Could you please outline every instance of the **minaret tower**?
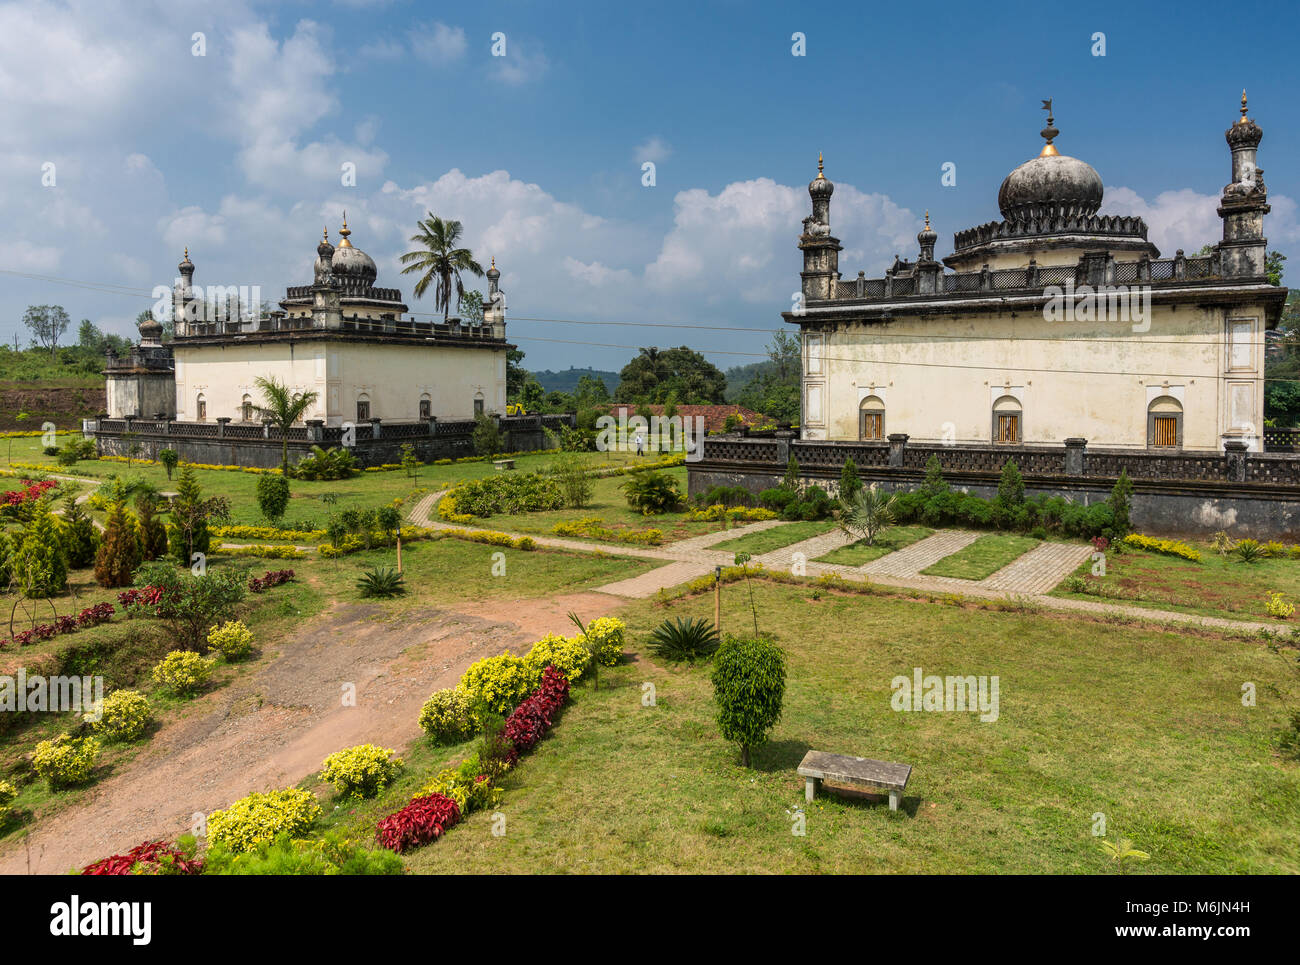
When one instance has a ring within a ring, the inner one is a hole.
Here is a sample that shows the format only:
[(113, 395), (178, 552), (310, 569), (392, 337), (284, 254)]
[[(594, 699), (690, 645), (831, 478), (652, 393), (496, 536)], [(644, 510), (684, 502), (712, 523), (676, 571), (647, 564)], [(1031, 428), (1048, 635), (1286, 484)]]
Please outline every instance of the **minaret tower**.
[(493, 256), (489, 270), (485, 273), (488, 280), (489, 286), (487, 297), (483, 304), (484, 311), (483, 320), (484, 325), (491, 326), (493, 337), (500, 339), (505, 338), (505, 311), (506, 307), (504, 293), (499, 287), (500, 271), (495, 267), (495, 260)]
[(803, 252), (802, 291), (805, 301), (830, 299), (834, 293), (834, 287), (838, 277), (838, 253), (842, 247), (837, 239), (830, 234), (829, 206), (835, 185), (824, 176), (824, 161), (819, 153), (818, 174), (808, 187), (812, 205), (812, 215), (803, 222), (803, 232), (797, 245)]
[(1223, 220), (1223, 237), (1218, 246), (1222, 276), (1226, 278), (1263, 278), (1266, 273), (1265, 265), (1267, 240), (1263, 233), (1263, 217), (1270, 211), (1262, 169), (1256, 165), (1257, 149), (1262, 137), (1262, 130), (1247, 114), (1247, 98), (1244, 89), (1241, 96), (1240, 118), (1224, 133), (1232, 156), (1232, 181), (1224, 188), (1218, 214)]
[(185, 247), (183, 260), (178, 264), (180, 279), (173, 291), (173, 322), (175, 336), (182, 337), (188, 334), (188, 324), (192, 319), (192, 307), (195, 302), (192, 285), (195, 268), (188, 255), (188, 247)]

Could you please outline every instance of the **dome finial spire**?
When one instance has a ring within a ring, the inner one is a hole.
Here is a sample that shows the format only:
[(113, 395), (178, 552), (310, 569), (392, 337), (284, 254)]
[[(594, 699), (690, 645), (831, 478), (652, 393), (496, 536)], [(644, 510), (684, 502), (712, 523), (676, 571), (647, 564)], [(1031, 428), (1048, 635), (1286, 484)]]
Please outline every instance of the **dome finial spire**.
[(1053, 106), (1053, 98), (1042, 100), (1042, 107), (1047, 113), (1047, 125), (1039, 134), (1045, 138), (1046, 142), (1039, 156), (1058, 156), (1059, 152), (1053, 144), (1053, 139), (1061, 133), (1054, 127)]
[(1241, 104), (1240, 111), (1241, 117), (1238, 123), (1246, 123), (1248, 119), (1247, 118), (1248, 107), (1247, 106), (1247, 97), (1246, 90), (1243, 88), (1241, 99)]
[(823, 157), (822, 152), (819, 151), (818, 170), (818, 178), (824, 178), (824, 161)]
[(342, 227), (339, 232), (342, 239), (339, 244), (339, 248), (352, 247), (349, 238), (351, 231), (347, 228), (346, 210), (343, 211)]
[(930, 221), (928, 208), (925, 213), (925, 229), (928, 230), (930, 229)]

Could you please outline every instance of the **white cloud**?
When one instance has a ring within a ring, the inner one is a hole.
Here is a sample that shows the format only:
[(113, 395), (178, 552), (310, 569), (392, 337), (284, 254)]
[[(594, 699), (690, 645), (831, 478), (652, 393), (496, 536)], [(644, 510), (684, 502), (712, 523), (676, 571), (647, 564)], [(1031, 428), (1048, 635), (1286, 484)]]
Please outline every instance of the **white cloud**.
[(380, 39), (362, 45), (358, 51), (358, 57), (360, 61), (373, 60), (391, 61), (403, 58), (407, 52), (406, 47), (400, 42), (387, 39)]
[(409, 36), (411, 48), (416, 57), (433, 66), (441, 66), (459, 60), (465, 53), (468, 46), (464, 28), (447, 26), (439, 21), (412, 29)]
[[(1162, 192), (1149, 202), (1128, 187), (1106, 188), (1105, 197), (1100, 213), (1111, 215), (1134, 215), (1142, 217), (1148, 225), (1148, 239), (1159, 248), (1162, 257), (1172, 257), (1179, 248), (1189, 255), (1207, 244), (1213, 245), (1222, 239), (1223, 221), (1216, 212), (1221, 196), (1200, 193), (1187, 188)], [(1272, 249), (1277, 243), (1300, 241), (1300, 226), (1297, 222), (1295, 201), (1280, 195), (1270, 198), (1271, 214), (1265, 217), (1264, 228)]]
[(647, 161), (658, 163), (664, 161), (673, 153), (671, 145), (656, 134), (634, 149), (634, 158), (639, 163)]
[(522, 39), (507, 34), (505, 56), (491, 56), (490, 75), (499, 82), (513, 86), (520, 86), (540, 79), (549, 69), (549, 61), (542, 49), (540, 43), (530, 39)]

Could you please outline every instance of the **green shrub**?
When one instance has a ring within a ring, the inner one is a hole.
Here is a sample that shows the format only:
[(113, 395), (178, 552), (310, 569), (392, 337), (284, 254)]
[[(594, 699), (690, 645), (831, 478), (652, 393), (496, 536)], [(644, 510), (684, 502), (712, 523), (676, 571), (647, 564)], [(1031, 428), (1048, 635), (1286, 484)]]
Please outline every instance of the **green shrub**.
[(278, 473), (262, 473), (257, 480), (256, 495), (259, 508), (265, 518), (274, 524), (282, 519), (287, 509), (290, 496), (290, 490), (288, 478)]
[(355, 746), (330, 755), (324, 760), (320, 773), (322, 779), (332, 784), (339, 795), (367, 798), (374, 797), (394, 780), (403, 767), (403, 761), (394, 757), (395, 751), (369, 744)]
[[(414, 797), (421, 797), (436, 793), (442, 794), (456, 801), (463, 819), (465, 815), (478, 810), (497, 807), (502, 793), (495, 785), (491, 777), (487, 774), (478, 754), (473, 754), (455, 768), (448, 768), (441, 771), (422, 788)], [(493, 765), (489, 764), (486, 769), (493, 770)]]
[(526, 659), (508, 653), (482, 659), (470, 665), (464, 673), (459, 686), (467, 695), (476, 712), (482, 707), (493, 713), (506, 716), (540, 684), (540, 673)]
[(219, 626), (215, 626), (209, 631), (207, 642), (210, 649), (219, 652), (229, 661), (236, 661), (244, 659), (252, 653), (254, 637), (250, 629), (241, 621), (227, 621)]
[(612, 617), (600, 617), (585, 626), (584, 642), (595, 662), (603, 666), (615, 666), (622, 658), (625, 642), (626, 625), (622, 620)]
[(571, 682), (576, 682), (587, 668), (592, 656), (583, 639), (576, 637), (568, 638), (555, 634), (548, 634), (535, 643), (525, 658), (537, 673), (539, 679), (546, 666), (552, 665)]
[(653, 631), (646, 642), (647, 648), (657, 656), (668, 660), (687, 661), (708, 657), (718, 649), (720, 642), (718, 631), (712, 622), (702, 618), (680, 618), (676, 620), (666, 620)]
[(177, 451), (169, 448), (165, 448), (158, 451), (158, 460), (164, 467), (169, 481), (173, 478), (173, 474), (175, 469), (179, 463), (179, 455)]
[(400, 856), (385, 848), (370, 849), (345, 839), (336, 832), (330, 832), (319, 838), (307, 840), (294, 840), (287, 834), (280, 835), (272, 842), (265, 842), (242, 853), (233, 851), (223, 844), (213, 844), (205, 854), (203, 875), (404, 875), (404, 865)]
[(426, 734), (437, 743), (456, 743), (472, 735), (477, 729), (471, 697), (462, 687), (444, 689), (434, 692), (422, 707), (419, 718), (419, 725)]
[(1025, 500), (1025, 488), (1022, 476), (1015, 461), (1008, 459), (1003, 466), (998, 487), (997, 501), (1005, 509), (1009, 511), (1023, 504)]
[(8, 781), (0, 780), (0, 829), (4, 828), (13, 816), (13, 810), (11, 806), (17, 795), (17, 788)]
[(67, 586), (68, 560), (59, 535), (59, 527), (50, 510), (48, 497), (36, 500), (31, 520), (10, 563), (11, 576), (28, 597), (41, 598), (63, 593)]
[(226, 809), (213, 812), (207, 820), (208, 839), (211, 845), (222, 845), (231, 852), (246, 852), (272, 842), (280, 835), (298, 836), (309, 830), (321, 816), (321, 809), (311, 791), (293, 788), (263, 793), (253, 793), (235, 802)]
[(449, 516), (467, 516), (484, 518), (499, 514), (509, 515), (527, 512), (550, 511), (565, 508), (566, 497), (561, 482), (554, 476), (535, 473), (513, 472), (468, 481), (455, 488), (439, 505), (439, 512), (445, 520)]
[(479, 413), (475, 418), (475, 426), (472, 433), (472, 442), (476, 455), (483, 456), (490, 456), (502, 451), (504, 444), (501, 432), (495, 419), (485, 414)]
[(403, 576), (393, 567), (386, 565), (377, 565), (361, 575), (357, 581), (358, 590), (363, 598), (390, 598), (402, 595), (406, 592)]
[(677, 508), (682, 500), (682, 495), (675, 480), (666, 473), (657, 471), (647, 471), (631, 475), (621, 486), (626, 495), (628, 505), (644, 515), (654, 515), (669, 512)]
[(104, 588), (116, 588), (130, 585), (136, 570), (143, 560), (139, 536), (139, 526), (134, 516), (121, 501), (115, 501), (109, 511), (106, 526), (95, 559), (94, 568), (96, 581)]
[(839, 498), (852, 501), (853, 496), (861, 489), (862, 483), (858, 475), (855, 461), (851, 457), (847, 457), (842, 468), (839, 485)]
[(144, 563), (135, 573), (135, 587), (153, 586), (161, 590), (161, 602), (150, 611), (167, 622), (181, 649), (197, 650), (206, 645), (206, 637), (212, 626), (232, 618), (236, 606), (247, 595), (247, 582), (240, 572), (223, 568), (210, 568), (197, 577), (189, 569), (181, 570), (165, 559)]
[(1121, 538), (1131, 531), (1130, 513), (1133, 485), (1125, 467), (1118, 478), (1107, 500), (1113, 519), (1113, 538)]
[(142, 738), (152, 719), (149, 701), (144, 695), (136, 691), (119, 689), (103, 700), (98, 716), (87, 713), (86, 719), (93, 731), (111, 742), (132, 742)]
[(74, 499), (69, 499), (59, 522), (60, 539), (64, 547), (70, 569), (80, 569), (93, 565), (99, 543), (99, 535), (90, 516), (86, 513), (84, 507)]
[(92, 774), (100, 748), (100, 742), (93, 737), (77, 738), (65, 733), (51, 739), (37, 743), (32, 761), (36, 774), (47, 781), (52, 790), (85, 783)]
[(170, 653), (152, 669), (152, 679), (161, 687), (179, 697), (191, 697), (201, 690), (211, 676), (215, 661), (188, 650), (177, 650)]
[(326, 449), (314, 444), (311, 450), (311, 454), (303, 458), (291, 470), (292, 475), (302, 479), (317, 481), (329, 481), (350, 478), (360, 472), (360, 467), (351, 452), (345, 448), (331, 447)]
[(718, 708), (717, 722), (724, 739), (740, 745), (742, 765), (751, 766), (750, 751), (766, 741), (768, 733), (780, 717), (785, 686), (785, 655), (769, 637), (728, 637), (717, 651), (711, 676)]

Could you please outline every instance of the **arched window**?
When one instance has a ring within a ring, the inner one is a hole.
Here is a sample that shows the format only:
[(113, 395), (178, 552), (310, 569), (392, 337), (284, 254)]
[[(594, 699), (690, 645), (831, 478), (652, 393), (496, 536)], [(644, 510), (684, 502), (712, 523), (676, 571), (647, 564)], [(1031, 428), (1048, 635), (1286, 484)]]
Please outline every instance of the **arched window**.
[(872, 395), (864, 399), (860, 405), (860, 439), (864, 441), (879, 441), (885, 439), (885, 409), (883, 401), (878, 396)]
[(993, 405), (992, 426), (992, 439), (995, 444), (1020, 444), (1023, 439), (1023, 413), (1021, 403), (1014, 396), (1006, 395), (997, 399)]
[(426, 393), (421, 396), (419, 400), (419, 417), (422, 421), (432, 418), (432, 404), (429, 395)]
[(1165, 395), (1156, 398), (1148, 405), (1147, 424), (1147, 440), (1149, 448), (1180, 448), (1182, 443), (1182, 405), (1173, 397)]
[(477, 417), (484, 414), (485, 410), (485, 401), (482, 392), (477, 392), (473, 401), (474, 415)]
[(199, 393), (196, 399), (196, 421), (202, 422), (206, 421), (207, 413), (207, 405), (206, 400), (203, 394)]
[(255, 407), (250, 395), (245, 394), (242, 399), (241, 412), (241, 421), (250, 423), (254, 421)]
[(357, 414), (356, 421), (361, 422), (369, 421), (371, 417), (370, 401), (367, 395), (363, 393), (358, 397), (356, 407)]

